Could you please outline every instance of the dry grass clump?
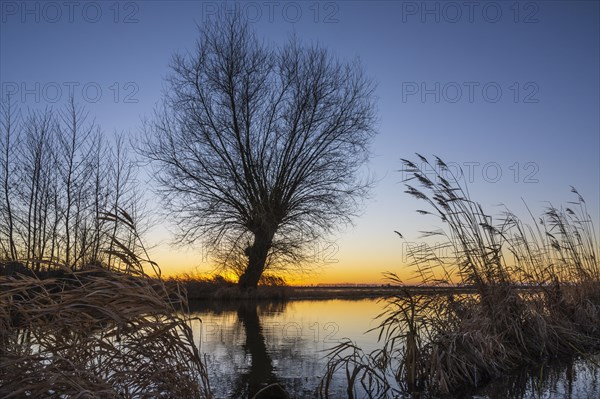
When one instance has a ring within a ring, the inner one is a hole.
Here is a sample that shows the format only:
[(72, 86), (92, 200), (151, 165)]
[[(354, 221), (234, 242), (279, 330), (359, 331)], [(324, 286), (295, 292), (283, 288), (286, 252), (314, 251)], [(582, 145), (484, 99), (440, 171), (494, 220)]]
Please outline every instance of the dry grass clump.
[[(333, 381), (341, 376), (338, 370), (346, 369), (344, 381), (349, 393), (361, 392), (376, 397), (394, 397), (408, 392), (453, 393), (462, 388), (479, 386), (520, 366), (539, 363), (545, 359), (577, 355), (600, 349), (600, 269), (597, 257), (597, 240), (583, 198), (573, 189), (578, 199), (563, 210), (550, 206), (533, 228), (524, 224), (508, 210), (496, 223), (469, 195), (440, 158), (434, 166), (424, 157), (419, 157), (430, 176), (410, 161), (404, 160), (405, 169), (420, 188), (407, 183), (407, 193), (428, 203), (432, 211), (419, 210), (420, 214), (436, 215), (446, 226), (446, 230), (425, 232), (426, 237), (444, 237), (447, 256), (420, 246), (412, 252), (413, 263), (424, 286), (454, 282), (477, 289), (474, 295), (420, 296), (405, 289), (389, 299), (379, 328), (383, 349), (357, 357), (357, 349), (348, 341), (331, 350), (332, 358), (320, 389), (321, 396), (329, 397)], [(389, 274), (392, 282), (401, 283), (395, 275)], [(364, 382), (378, 381), (374, 387)]]
[(120, 252), (119, 257), (126, 263), (122, 271), (108, 270), (97, 265), (75, 272), (66, 271), (60, 278), (40, 278), (36, 276), (17, 275), (0, 277), (0, 396), (4, 398), (21, 397), (118, 397), (129, 398), (152, 397), (205, 398), (211, 397), (207, 372), (195, 345), (188, 319), (180, 312), (185, 303), (184, 293), (170, 289), (158, 278), (153, 278), (144, 272), (142, 259)]

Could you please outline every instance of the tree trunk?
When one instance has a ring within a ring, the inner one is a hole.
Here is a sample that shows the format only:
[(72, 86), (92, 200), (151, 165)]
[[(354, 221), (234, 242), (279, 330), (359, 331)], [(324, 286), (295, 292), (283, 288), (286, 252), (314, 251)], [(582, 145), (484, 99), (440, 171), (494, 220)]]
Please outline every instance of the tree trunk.
[(271, 248), (274, 232), (262, 230), (255, 233), (254, 244), (246, 249), (246, 254), (248, 257), (248, 265), (245, 272), (240, 277), (238, 284), (241, 290), (245, 290), (249, 288), (256, 288), (259, 280), (264, 270), (269, 249)]

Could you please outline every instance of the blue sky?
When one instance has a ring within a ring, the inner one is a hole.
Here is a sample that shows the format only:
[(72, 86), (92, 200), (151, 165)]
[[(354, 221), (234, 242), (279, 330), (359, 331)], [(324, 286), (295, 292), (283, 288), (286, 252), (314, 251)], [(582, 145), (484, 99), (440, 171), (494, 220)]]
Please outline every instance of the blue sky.
[[(556, 205), (572, 199), (568, 186), (573, 185), (583, 194), (598, 228), (600, 196), (600, 26), (599, 1), (364, 2), (269, 2), (258, 1), (237, 4), (241, 11), (250, 21), (258, 36), (273, 44), (284, 42), (292, 32), (307, 43), (319, 42), (345, 61), (359, 56), (368, 74), (378, 83), (379, 132), (374, 142), (370, 168), (379, 180), (361, 218), (322, 247), (316, 263), (322, 266), (320, 274), (307, 277), (302, 281), (379, 281), (381, 270), (399, 270), (403, 263), (403, 248), (392, 230), (401, 231), (409, 241), (418, 241), (418, 231), (437, 226), (436, 222), (413, 212), (422, 206), (403, 193), (400, 158), (414, 158), (414, 153), (433, 154), (473, 172), (469, 186), (472, 196), (492, 213), (501, 212), (500, 202), (521, 214), (523, 198), (537, 214), (548, 201)], [(178, 1), (92, 2), (1, 2), (0, 45), (0, 78), (3, 95), (10, 90), (22, 107), (60, 107), (68, 99), (69, 87), (107, 134), (117, 130), (136, 134), (160, 99), (172, 54), (193, 48), (200, 27), (206, 19), (235, 8), (235, 3)], [(166, 243), (155, 252), (166, 271), (209, 270), (210, 264), (198, 256), (198, 249), (176, 250), (180, 257), (174, 258)], [(151, 240), (168, 241), (166, 226), (158, 226)]]

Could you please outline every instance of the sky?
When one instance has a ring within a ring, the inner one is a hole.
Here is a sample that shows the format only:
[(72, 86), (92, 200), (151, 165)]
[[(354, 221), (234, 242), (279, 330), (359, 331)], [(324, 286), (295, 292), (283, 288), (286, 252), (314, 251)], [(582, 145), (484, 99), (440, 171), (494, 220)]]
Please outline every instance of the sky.
[[(492, 215), (499, 215), (503, 205), (527, 219), (524, 202), (538, 215), (548, 203), (559, 205), (574, 199), (569, 186), (575, 186), (586, 200), (597, 229), (600, 224), (600, 3), (596, 1), (297, 1), (205, 2), (183, 1), (56, 1), (0, 1), (0, 80), (3, 100), (9, 92), (22, 108), (61, 107), (71, 94), (91, 113), (106, 135), (121, 131), (134, 136), (164, 96), (172, 55), (193, 49), (200, 27), (208, 20), (236, 9), (247, 18), (260, 39), (277, 46), (294, 34), (304, 42), (324, 45), (342, 61), (360, 59), (368, 75), (377, 83), (378, 124), (368, 168), (378, 180), (358, 219), (312, 249), (314, 272), (292, 278), (293, 283), (382, 283), (382, 271), (395, 271), (410, 282), (411, 269), (407, 267), (407, 247), (421, 243), (420, 231), (443, 227), (437, 220), (414, 212), (423, 206), (404, 192), (401, 158), (416, 159), (415, 153), (439, 156), (454, 168), (462, 167), (471, 195)], [(171, 246), (173, 226), (159, 223), (146, 239), (155, 246), (151, 253), (165, 274), (209, 272), (213, 267), (201, 243), (193, 247)], [(143, 176), (143, 186), (149, 189), (153, 185)], [(400, 240), (393, 230), (401, 232), (406, 240)]]

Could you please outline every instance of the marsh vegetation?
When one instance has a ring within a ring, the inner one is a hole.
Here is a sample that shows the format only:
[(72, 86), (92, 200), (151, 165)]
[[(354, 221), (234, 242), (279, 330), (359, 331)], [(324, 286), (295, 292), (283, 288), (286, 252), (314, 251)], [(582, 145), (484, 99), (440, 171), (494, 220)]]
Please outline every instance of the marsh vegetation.
[[(593, 233), (586, 219), (579, 217), (571, 207), (563, 212), (550, 208), (540, 229), (524, 227), (510, 212), (502, 217), (504, 229), (494, 232), (490, 219), (479, 210), (468, 217), (483, 236), (472, 235), (453, 248), (463, 255), (461, 263), (422, 252), (414, 253), (414, 266), (424, 282), (421, 287), (402, 286), (396, 275), (389, 274), (391, 286), (374, 290), (381, 298), (330, 300), (340, 292), (328, 290), (316, 300), (269, 301), (220, 293), (188, 307), (184, 286), (198, 281), (165, 281), (144, 271), (145, 258), (123, 250), (113, 253), (122, 262), (117, 270), (93, 264), (76, 271), (53, 272), (42, 278), (30, 273), (2, 277), (2, 334), (3, 395), (51, 396), (57, 393), (139, 397), (143, 393), (158, 392), (177, 397), (251, 397), (269, 385), (281, 387), (292, 397), (406, 397), (410, 395), (464, 397), (475, 394), (517, 399), (558, 395), (576, 398), (598, 391), (591, 382), (598, 378), (598, 293), (594, 241), (584, 241)], [(495, 241), (498, 252), (463, 246), (478, 239), (490, 246), (494, 235), (501, 233), (504, 241)], [(206, 281), (195, 290), (207, 289), (208, 285), (239, 291), (235, 282)], [(134, 227), (124, 215), (106, 214), (105, 218)], [(547, 240), (543, 245), (523, 235), (525, 231)], [(475, 263), (483, 254), (496, 264)], [(585, 203), (577, 197), (578, 212), (585, 212)], [(517, 269), (517, 262), (526, 255), (524, 268)], [(513, 220), (516, 232), (509, 229), (506, 220)], [(442, 182), (456, 196), (456, 187)], [(443, 208), (455, 216), (456, 208)], [(527, 245), (530, 252), (517, 251)]]
[[(405, 192), (427, 203), (428, 209), (417, 212), (436, 217), (446, 226), (445, 230), (426, 232), (426, 236), (445, 237), (449, 250), (449, 257), (441, 257), (435, 252), (422, 248), (412, 253), (413, 265), (424, 285), (449, 284), (474, 286), (477, 291), (469, 295), (424, 295), (404, 289), (387, 299), (378, 329), (381, 348), (367, 353), (350, 341), (342, 342), (331, 350), (327, 372), (320, 386), (320, 396), (328, 397), (334, 381), (341, 378), (347, 387), (348, 397), (355, 397), (356, 391), (365, 392), (371, 397), (393, 397), (408, 393), (455, 394), (466, 387), (477, 387), (520, 367), (540, 364), (550, 359), (584, 356), (600, 349), (600, 269), (597, 257), (597, 239), (583, 199), (574, 188), (575, 201), (564, 208), (549, 207), (539, 219), (534, 218), (529, 226), (508, 210), (496, 222), (469, 195), (467, 188), (460, 185), (442, 160), (436, 159), (436, 176), (428, 175), (409, 160), (404, 160), (405, 171), (411, 174)], [(429, 168), (433, 166), (426, 158), (419, 156), (421, 162)], [(390, 282), (401, 282), (395, 274), (389, 274)], [(523, 285), (536, 289), (522, 291)]]
[[(441, 249), (407, 246), (419, 286), (408, 286), (394, 273), (387, 273), (385, 286), (366, 288), (294, 288), (286, 285), (281, 272), (309, 267), (309, 246), (353, 221), (374, 180), (364, 172), (376, 126), (374, 86), (358, 62), (342, 62), (320, 45), (305, 45), (293, 38), (280, 46), (269, 46), (258, 40), (240, 15), (231, 15), (202, 29), (195, 49), (173, 59), (167, 95), (151, 121), (144, 126), (140, 145), (129, 145), (122, 134), (108, 139), (72, 97), (64, 109), (33, 110), (24, 116), (9, 99), (2, 104), (0, 132), (0, 397), (92, 397), (259, 398), (267, 395), (359, 398), (454, 397), (492, 390), (512, 399), (546, 394), (545, 382), (566, 384), (561, 393), (573, 395), (577, 374), (590, 381), (598, 379), (598, 353), (600, 349), (600, 273), (598, 240), (583, 197), (573, 188), (574, 201), (561, 208), (550, 205), (539, 217), (531, 213), (525, 220), (508, 210), (496, 217), (484, 210), (441, 159), (403, 160), (407, 194), (427, 204), (420, 213), (445, 227), (424, 233), (424, 239), (444, 240)], [(150, 166), (164, 213), (160, 216), (179, 228), (176, 242), (186, 245), (202, 240), (209, 248), (218, 270), (236, 279), (183, 277), (165, 279), (147, 253), (143, 238), (152, 218), (145, 208), (147, 194), (141, 190), (134, 153)], [(267, 326), (282, 322), (282, 335), (273, 334)], [(220, 316), (219, 334), (205, 328)], [(325, 319), (312, 319), (316, 308)], [(204, 300), (189, 308), (191, 298)], [(590, 384), (591, 396), (600, 392)], [(344, 338), (341, 326), (352, 333)]]
[[(37, 397), (118, 397), (127, 398), (151, 397), (212, 398), (205, 365), (193, 339), (190, 319), (185, 310), (187, 304), (184, 292), (167, 288), (162, 280), (144, 271), (149, 259), (136, 255), (117, 241), (118, 250), (111, 250), (121, 261), (118, 268), (100, 264), (89, 264), (76, 270), (64, 266), (62, 271), (11, 273), (0, 277), (0, 394), (4, 398)], [(128, 224), (128, 219), (109, 214), (105, 217)]]

